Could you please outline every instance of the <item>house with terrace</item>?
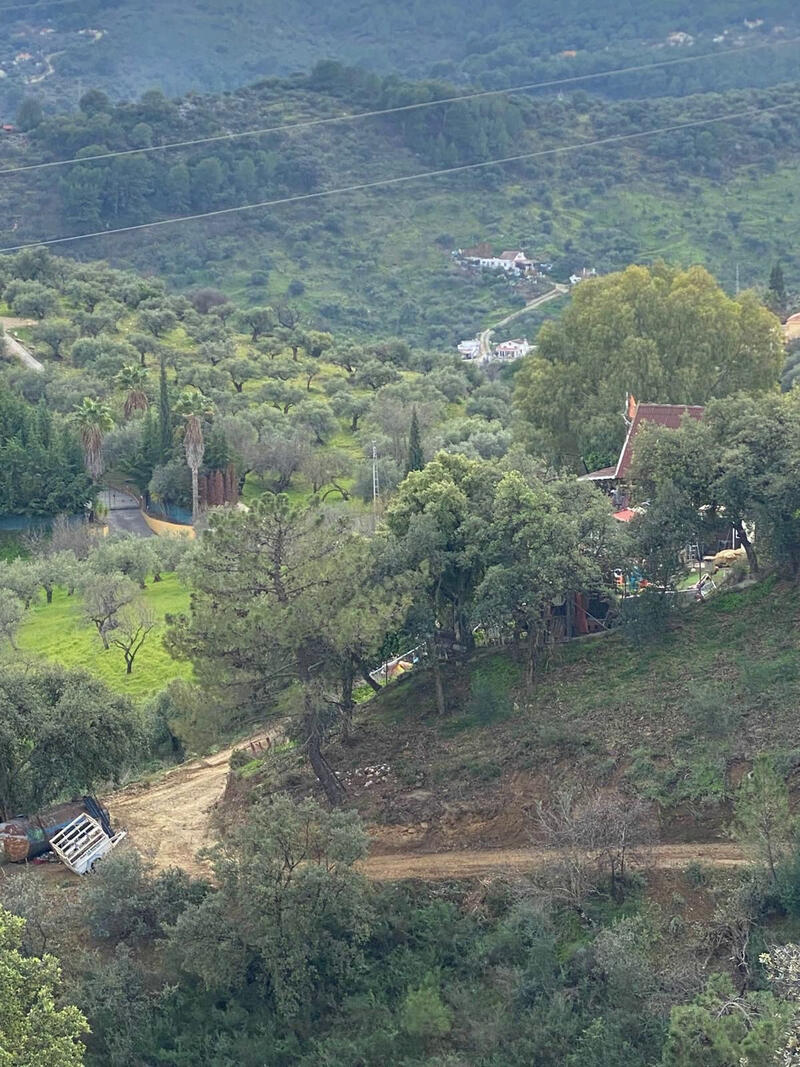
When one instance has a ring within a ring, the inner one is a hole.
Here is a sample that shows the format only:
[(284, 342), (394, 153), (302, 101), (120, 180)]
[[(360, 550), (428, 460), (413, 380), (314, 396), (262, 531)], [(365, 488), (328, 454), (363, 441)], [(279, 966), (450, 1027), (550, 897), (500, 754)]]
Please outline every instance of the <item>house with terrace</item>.
[(610, 495), (617, 508), (615, 515), (620, 521), (629, 521), (636, 513), (627, 506), (629, 497), (627, 485), (628, 476), (633, 463), (637, 436), (646, 424), (677, 430), (685, 417), (702, 420), (706, 408), (698, 405), (639, 403), (633, 396), (629, 396), (625, 416), (627, 431), (617, 462), (612, 466), (585, 473), (579, 479), (593, 482)]

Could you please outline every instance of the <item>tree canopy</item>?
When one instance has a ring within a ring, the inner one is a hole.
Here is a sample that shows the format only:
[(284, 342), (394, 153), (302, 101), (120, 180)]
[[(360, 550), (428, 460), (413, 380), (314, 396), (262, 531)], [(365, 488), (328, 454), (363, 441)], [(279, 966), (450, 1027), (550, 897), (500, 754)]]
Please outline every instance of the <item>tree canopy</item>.
[(33, 670), (4, 669), (0, 678), (0, 817), (4, 818), (35, 811), (43, 805), (73, 794), (91, 789), (101, 782), (114, 779), (125, 764), (137, 755), (141, 737), (138, 721), (128, 701), (112, 692), (101, 682), (80, 671), (69, 671), (53, 666), (43, 666)]
[(11, 1067), (81, 1067), (84, 1061), (81, 1038), (88, 1030), (86, 1019), (74, 1005), (59, 1006), (61, 977), (58, 961), (50, 955), (40, 958), (24, 955), (21, 950), (24, 921), (0, 907), (0, 1062)]
[(51, 516), (61, 513), (81, 513), (93, 494), (90, 479), (84, 469), (79, 441), (75, 433), (61, 420), (51, 414), (45, 404), (33, 406), (9, 392), (0, 394), (0, 515), (32, 515)]
[(658, 264), (650, 268), (639, 266), (579, 284), (561, 320), (541, 328), (535, 353), (527, 357), (516, 379), (514, 402), (519, 436), (537, 453), (560, 465), (582, 470), (581, 460), (591, 469), (614, 462), (626, 431), (622, 417), (628, 393), (640, 401), (656, 403), (700, 404), (741, 391), (757, 393), (775, 389), (785, 354), (778, 320), (750, 291), (730, 299), (706, 270), (698, 266), (685, 270)]

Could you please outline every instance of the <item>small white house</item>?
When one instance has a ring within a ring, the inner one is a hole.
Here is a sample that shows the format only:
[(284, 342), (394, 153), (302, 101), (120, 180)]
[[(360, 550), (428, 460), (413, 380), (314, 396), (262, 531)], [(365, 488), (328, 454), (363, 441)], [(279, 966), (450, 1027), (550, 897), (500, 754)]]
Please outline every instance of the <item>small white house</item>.
[(503, 270), (509, 273), (523, 275), (534, 269), (535, 263), (520, 250), (508, 250), (503, 252), (498, 256), (493, 254), (489, 245), (485, 243), (470, 249), (460, 250), (455, 254), (466, 262), (470, 263), (482, 269), (495, 270)]
[(478, 359), (480, 354), (480, 341), (476, 338), (471, 340), (466, 340), (459, 343), (458, 348), (459, 353), (464, 360), (471, 360)]
[(533, 268), (533, 262), (520, 250), (503, 251), (498, 259), (500, 266), (507, 271), (515, 271), (520, 273), (524, 273)]
[(580, 282), (597, 276), (597, 272), (595, 268), (584, 268), (577, 274), (571, 275), (569, 281), (572, 286), (579, 284)]
[(523, 357), (531, 350), (531, 346), (525, 338), (506, 341), (499, 344), (495, 347), (492, 354), (491, 361), (504, 362), (509, 362)]

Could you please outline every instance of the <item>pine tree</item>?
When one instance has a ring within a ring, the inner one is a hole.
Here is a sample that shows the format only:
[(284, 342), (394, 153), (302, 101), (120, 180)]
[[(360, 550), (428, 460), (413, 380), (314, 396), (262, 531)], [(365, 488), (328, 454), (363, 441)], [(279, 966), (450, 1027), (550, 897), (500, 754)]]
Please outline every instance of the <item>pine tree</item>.
[(167, 388), (166, 365), (163, 353), (160, 360), (159, 398), (160, 459), (162, 463), (166, 461), (171, 450), (172, 438), (171, 413)]
[(424, 456), (422, 448), (420, 430), (416, 408), (413, 408), (409, 434), (409, 442), (407, 468), (407, 473), (417, 470), (421, 470), (425, 464)]

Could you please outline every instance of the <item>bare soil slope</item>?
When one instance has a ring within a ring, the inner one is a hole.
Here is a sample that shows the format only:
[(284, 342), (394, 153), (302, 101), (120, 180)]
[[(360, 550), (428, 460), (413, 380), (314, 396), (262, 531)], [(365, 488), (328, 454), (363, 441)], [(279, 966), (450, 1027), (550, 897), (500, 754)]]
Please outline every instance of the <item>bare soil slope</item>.
[[(208, 873), (208, 866), (197, 857), (197, 851), (215, 842), (210, 816), (225, 790), (232, 747), (206, 759), (198, 759), (182, 765), (151, 784), (133, 784), (107, 799), (115, 822), (126, 829), (133, 844), (159, 869), (178, 867), (196, 875)], [(418, 879), (428, 881), (526, 873), (543, 867), (558, 858), (558, 851), (540, 848), (510, 848), (440, 852), (398, 852), (371, 855), (361, 866), (365, 874), (375, 881)], [(640, 852), (634, 865), (651, 869), (681, 869), (693, 863), (717, 867), (737, 867), (747, 862), (741, 850), (729, 843), (658, 844)]]
[(198, 860), (196, 852), (214, 843), (211, 827), (212, 810), (223, 794), (229, 771), (230, 757), (236, 745), (207, 758), (197, 759), (179, 766), (158, 780), (148, 783), (135, 783), (108, 798), (107, 803), (115, 826), (126, 829), (133, 845), (159, 869), (178, 867), (192, 874), (207, 873), (207, 865)]

